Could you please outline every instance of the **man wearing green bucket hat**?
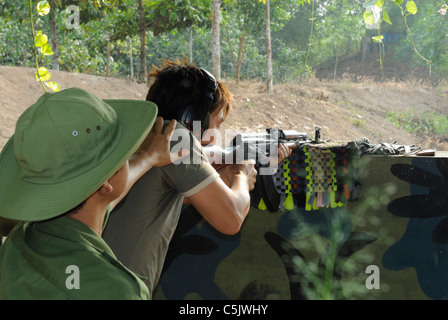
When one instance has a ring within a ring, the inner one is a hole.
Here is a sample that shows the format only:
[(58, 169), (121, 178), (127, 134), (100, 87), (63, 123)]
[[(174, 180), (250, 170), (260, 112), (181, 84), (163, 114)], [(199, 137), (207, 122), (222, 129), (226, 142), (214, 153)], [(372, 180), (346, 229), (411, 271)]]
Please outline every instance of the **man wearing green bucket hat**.
[(103, 100), (82, 89), (72, 88), (56, 93), (46, 93), (19, 117), (14, 135), (7, 142), (0, 155), (0, 217), (19, 221), (0, 248), (0, 299), (149, 299), (148, 289), (140, 277), (121, 264), (101, 237), (104, 224), (111, 210), (126, 194), (135, 182), (153, 166), (161, 166), (171, 163), (172, 156), (169, 151), (169, 141), (176, 125), (176, 121), (171, 121), (162, 133), (163, 120), (157, 117), (157, 105), (146, 101), (120, 100)]

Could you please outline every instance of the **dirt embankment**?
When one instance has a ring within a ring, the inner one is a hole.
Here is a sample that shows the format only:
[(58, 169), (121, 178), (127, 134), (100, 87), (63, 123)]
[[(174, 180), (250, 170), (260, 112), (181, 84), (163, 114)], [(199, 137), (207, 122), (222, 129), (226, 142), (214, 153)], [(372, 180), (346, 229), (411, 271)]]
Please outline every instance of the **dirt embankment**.
[[(314, 79), (308, 79), (296, 84), (275, 84), (273, 95), (267, 95), (265, 83), (242, 81), (237, 85), (234, 80), (223, 80), (234, 95), (235, 105), (233, 110), (222, 127), (223, 130), (227, 129), (253, 131), (275, 127), (300, 131), (307, 133), (309, 137), (314, 137), (314, 126), (321, 127), (322, 140), (350, 141), (365, 137), (372, 143), (396, 141), (401, 144), (418, 146), (440, 150), (448, 150), (448, 136), (418, 135), (412, 134), (386, 120), (387, 112), (404, 112), (412, 110), (415, 115), (425, 111), (448, 114), (448, 87), (444, 85), (432, 86), (406, 82), (398, 82), (352, 81), (348, 80), (330, 81)], [(0, 151), (14, 131), (15, 123), (22, 112), (42, 95), (43, 89), (35, 79), (34, 69), (27, 68), (0, 66)], [(147, 91), (146, 85), (127, 79), (118, 79), (57, 71), (53, 71), (52, 79), (60, 84), (62, 88), (79, 87), (89, 90), (103, 98), (119, 98), (144, 99)]]

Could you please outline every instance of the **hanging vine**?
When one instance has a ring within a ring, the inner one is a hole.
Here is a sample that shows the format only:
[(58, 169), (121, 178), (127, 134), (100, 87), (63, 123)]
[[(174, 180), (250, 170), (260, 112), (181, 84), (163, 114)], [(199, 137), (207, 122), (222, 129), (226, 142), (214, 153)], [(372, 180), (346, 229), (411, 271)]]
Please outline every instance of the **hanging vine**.
[[(31, 27), (32, 33), (32, 37), (34, 40), (33, 52), (35, 60), (36, 68), (36, 78), (40, 83), (44, 91), (47, 92), (46, 86), (50, 88), (55, 92), (60, 91), (60, 86), (57, 82), (49, 81), (51, 77), (51, 73), (44, 67), (39, 67), (38, 48), (40, 48), (40, 52), (42, 56), (50, 56), (54, 54), (48, 42), (48, 36), (40, 30), (36, 33), (34, 28), (33, 15), (33, 11), (32, 0), (29, 0), (30, 18)], [(47, 0), (43, 0), (38, 3), (36, 8), (39, 16), (46, 16), (50, 11), (50, 5)]]
[[(391, 20), (388, 13), (384, 8), (386, 0), (374, 0), (366, 3), (365, 6), (367, 8), (363, 15), (365, 24), (368, 25), (372, 25), (378, 22), (378, 35), (372, 38), (375, 43), (378, 43), (380, 54), (380, 66), (383, 73), (383, 80), (384, 78), (383, 66), (384, 50), (383, 35), (381, 35), (381, 23), (384, 21), (389, 24), (392, 24)], [(403, 0), (390, 0), (399, 8), (402, 14), (407, 32), (409, 34), (413, 50), (417, 54), (419, 58), (423, 59), (429, 66), (429, 78), (432, 72), (431, 68), (432, 61), (424, 57), (418, 50), (412, 33), (407, 21), (407, 16), (417, 14), (418, 10), (416, 3), (413, 1), (406, 1), (406, 8), (402, 8)], [(372, 9), (374, 6), (379, 13), (378, 17), (375, 17), (375, 13)]]

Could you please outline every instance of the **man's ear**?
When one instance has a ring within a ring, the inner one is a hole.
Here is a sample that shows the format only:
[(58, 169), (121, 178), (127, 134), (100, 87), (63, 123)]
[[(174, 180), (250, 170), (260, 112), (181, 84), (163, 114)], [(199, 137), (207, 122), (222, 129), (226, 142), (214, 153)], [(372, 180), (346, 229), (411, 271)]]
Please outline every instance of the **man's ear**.
[(113, 186), (107, 181), (102, 184), (104, 185), (102, 185), (100, 190), (101, 192), (110, 193), (113, 191)]

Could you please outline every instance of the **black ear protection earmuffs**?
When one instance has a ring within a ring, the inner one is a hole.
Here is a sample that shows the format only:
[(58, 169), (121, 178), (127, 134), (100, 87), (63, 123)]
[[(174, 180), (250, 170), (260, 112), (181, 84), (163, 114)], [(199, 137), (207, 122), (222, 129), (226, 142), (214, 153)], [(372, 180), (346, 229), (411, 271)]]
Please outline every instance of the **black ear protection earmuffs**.
[(203, 79), (203, 83), (202, 94), (199, 99), (182, 110), (181, 114), (176, 118), (182, 123), (184, 123), (191, 131), (193, 128), (193, 121), (200, 121), (202, 130), (203, 132), (209, 128), (210, 114), (210, 108), (213, 101), (213, 96), (218, 86), (218, 84), (215, 78), (211, 73), (204, 69), (200, 68)]

